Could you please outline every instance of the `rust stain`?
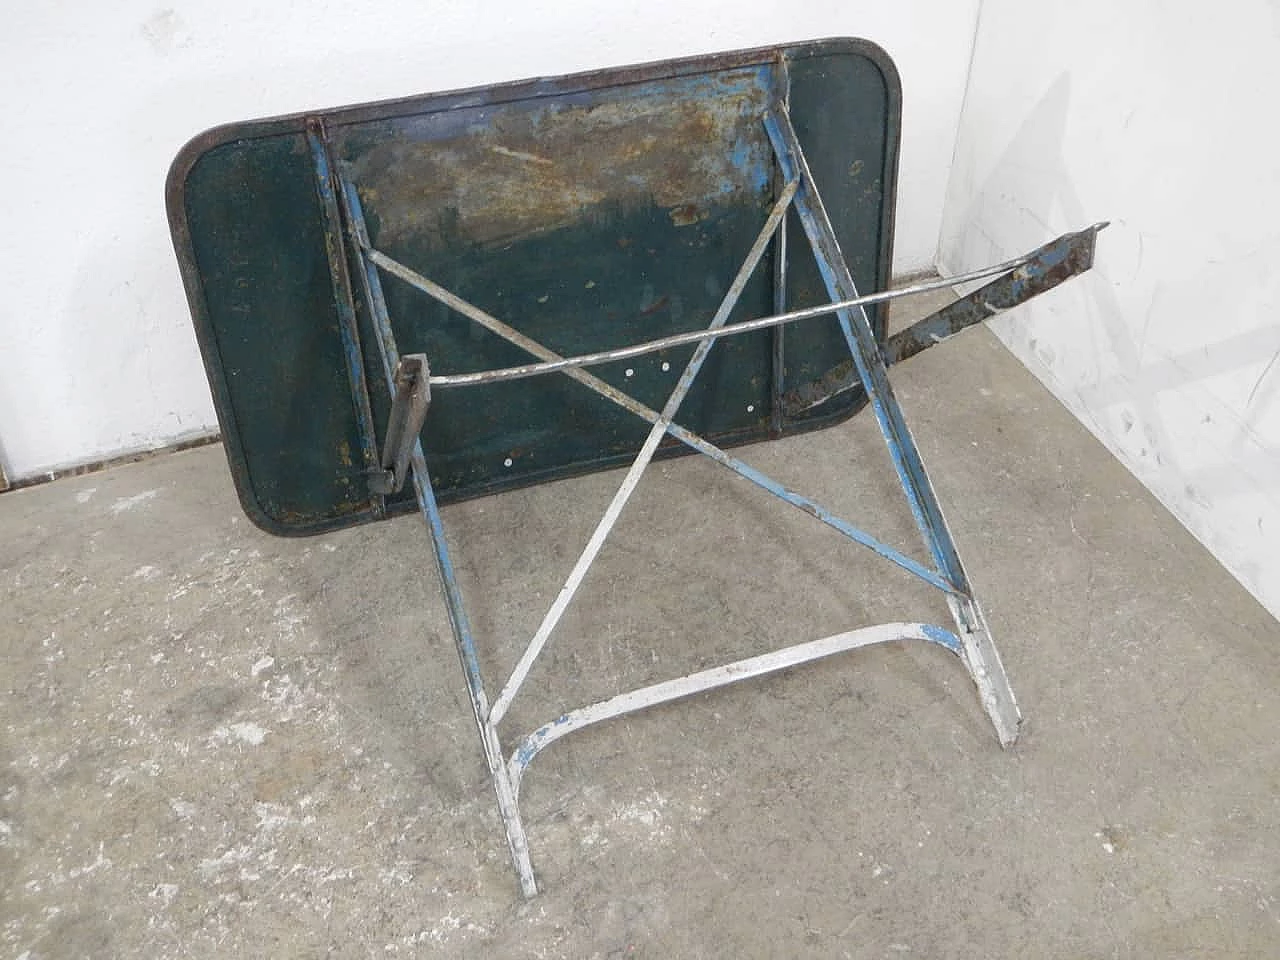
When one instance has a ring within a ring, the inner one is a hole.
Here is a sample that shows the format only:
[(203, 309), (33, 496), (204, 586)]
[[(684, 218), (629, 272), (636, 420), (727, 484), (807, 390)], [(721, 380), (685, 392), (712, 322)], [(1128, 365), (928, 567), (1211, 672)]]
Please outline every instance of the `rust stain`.
[(695, 204), (690, 203), (680, 205), (671, 209), (669, 214), (674, 225), (678, 227), (693, 225), (706, 216)]
[(763, 92), (742, 87), (681, 100), (661, 90), (607, 102), (529, 104), (423, 117), (379, 143), (361, 145), (349, 168), (379, 224), (377, 242), (389, 245), (409, 239), (434, 246), (468, 242), (486, 245), (502, 244), (616, 210), (655, 205), (666, 209), (676, 226), (692, 225), (707, 216), (707, 207), (745, 188), (742, 166), (752, 156), (762, 164), (768, 147), (758, 121)]
[(640, 311), (640, 316), (649, 316), (665, 308), (668, 304), (670, 299), (668, 295), (663, 295), (650, 305)]

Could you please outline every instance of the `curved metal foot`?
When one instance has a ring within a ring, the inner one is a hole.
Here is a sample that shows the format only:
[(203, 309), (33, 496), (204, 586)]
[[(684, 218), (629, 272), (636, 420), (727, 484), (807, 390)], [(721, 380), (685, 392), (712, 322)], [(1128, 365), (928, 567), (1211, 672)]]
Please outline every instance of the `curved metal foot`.
[(506, 763), (507, 776), (517, 799), (524, 770), (541, 751), (568, 734), (602, 721), (753, 677), (760, 676), (869, 645), (900, 640), (918, 640), (938, 644), (964, 660), (964, 647), (960, 638), (941, 627), (918, 623), (890, 623), (861, 628), (738, 661), (630, 691), (566, 713), (523, 738)]

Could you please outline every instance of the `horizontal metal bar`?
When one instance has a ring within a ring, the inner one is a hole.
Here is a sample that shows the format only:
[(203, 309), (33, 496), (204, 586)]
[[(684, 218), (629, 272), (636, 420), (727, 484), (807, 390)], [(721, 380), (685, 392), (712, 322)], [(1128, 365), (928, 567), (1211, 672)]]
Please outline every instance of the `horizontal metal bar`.
[[(883, 352), (886, 365), (901, 362), (944, 340), (966, 328), (1019, 305), (1075, 276), (1088, 270), (1092, 266), (1097, 233), (1108, 225), (1103, 221), (1078, 232), (1064, 234), (1029, 254), (1027, 262), (1005, 275), (890, 337)], [(794, 416), (862, 385), (851, 359), (829, 370), (821, 377), (788, 391), (781, 400), (786, 415)]]
[(798, 644), (630, 691), (566, 713), (522, 739), (507, 763), (511, 781), (517, 792), (523, 771), (540, 751), (570, 733), (596, 723), (754, 677), (762, 676), (869, 645), (904, 640), (918, 640), (938, 644), (959, 657), (962, 648), (959, 637), (941, 627), (918, 623), (889, 623), (855, 629), (810, 642)]
[[(1028, 257), (1020, 257), (1003, 263), (942, 280), (924, 282), (901, 288), (727, 325), (718, 331), (694, 330), (623, 347), (544, 362), (470, 373), (433, 375), (430, 381), (432, 387), (469, 386), (525, 378), (564, 370), (570, 368), (591, 366), (622, 360), (708, 339), (738, 335), (832, 314), (851, 307), (863, 306), (950, 288), (957, 284), (983, 279), (1008, 272), (1027, 262)], [(390, 272), (396, 273), (397, 262), (377, 249), (370, 249), (368, 255), (371, 260)]]

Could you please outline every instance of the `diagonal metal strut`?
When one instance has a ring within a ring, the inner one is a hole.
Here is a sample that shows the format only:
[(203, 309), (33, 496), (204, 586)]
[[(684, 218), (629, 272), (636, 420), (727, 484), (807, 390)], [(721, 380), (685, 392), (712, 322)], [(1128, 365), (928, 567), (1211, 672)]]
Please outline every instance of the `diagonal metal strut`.
[[(708, 339), (701, 342), (691, 358), (627, 474), (557, 596), (491, 708), (490, 723), (499, 722), (568, 606), (638, 483), (700, 370), (715, 341)], [(786, 184), (709, 325), (709, 329), (716, 330), (724, 326), (790, 206), (798, 186), (794, 181)]]

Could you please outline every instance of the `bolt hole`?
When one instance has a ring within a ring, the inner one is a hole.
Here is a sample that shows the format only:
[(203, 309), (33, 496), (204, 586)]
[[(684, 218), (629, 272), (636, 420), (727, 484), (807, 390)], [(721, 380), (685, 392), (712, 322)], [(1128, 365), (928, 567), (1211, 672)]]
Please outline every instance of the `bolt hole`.
[(513, 459), (509, 457), (504, 460), (504, 467), (510, 468), (513, 464)]

